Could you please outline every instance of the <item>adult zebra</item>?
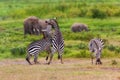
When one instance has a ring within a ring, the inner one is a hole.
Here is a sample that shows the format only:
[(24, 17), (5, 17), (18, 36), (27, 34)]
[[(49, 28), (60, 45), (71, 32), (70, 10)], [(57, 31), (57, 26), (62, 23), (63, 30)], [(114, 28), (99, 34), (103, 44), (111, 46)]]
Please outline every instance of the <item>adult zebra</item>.
[[(51, 63), (53, 56), (54, 53), (57, 52), (58, 52), (58, 59), (60, 59), (62, 64), (63, 64), (62, 56), (64, 49), (64, 41), (61, 31), (60, 31), (58, 23), (56, 19), (50, 19), (47, 21), (45, 22), (47, 23), (53, 27), (54, 27), (55, 30), (52, 37), (52, 54), (50, 54), (50, 59), (48, 63), (49, 65)], [(46, 61), (48, 58), (47, 56), (47, 58)]]
[(101, 59), (100, 61), (101, 55), (101, 53), (104, 46), (104, 42), (100, 39), (96, 38), (91, 40), (90, 39), (89, 45), (89, 49), (91, 53), (95, 53), (90, 55), (92, 56), (91, 57), (92, 63), (93, 65), (93, 59), (95, 55), (96, 58), (96, 64), (102, 64)]

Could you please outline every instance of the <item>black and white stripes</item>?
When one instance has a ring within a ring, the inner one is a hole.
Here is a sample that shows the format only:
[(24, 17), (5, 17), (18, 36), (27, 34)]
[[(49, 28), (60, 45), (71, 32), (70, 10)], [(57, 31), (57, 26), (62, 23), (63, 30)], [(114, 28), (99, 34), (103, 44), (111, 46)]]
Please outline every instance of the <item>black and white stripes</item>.
[(33, 42), (28, 46), (27, 51), (27, 55), (26, 60), (27, 60), (29, 64), (31, 64), (30, 59), (30, 58), (33, 54), (34, 58), (34, 62), (37, 63), (37, 60), (38, 54), (45, 50), (49, 51), (48, 52), (48, 56), (46, 58), (47, 61), (50, 54), (50, 59), (48, 63), (49, 65), (51, 63), (53, 56), (54, 53), (57, 52), (58, 52), (58, 59), (62, 60), (61, 61), (61, 63), (63, 63), (62, 59), (62, 55), (64, 50), (64, 42), (61, 31), (60, 31), (57, 21), (55, 19), (51, 19), (45, 22), (49, 24), (47, 25), (51, 25), (54, 29), (53, 35), (50, 34), (47, 30), (47, 28), (45, 32), (44, 31), (45, 36), (46, 37), (44, 37), (40, 40)]
[(57, 52), (58, 52), (58, 59), (62, 60), (61, 61), (61, 63), (63, 63), (62, 59), (62, 55), (64, 50), (64, 40), (61, 32), (59, 28), (59, 26), (56, 20), (57, 19), (50, 19), (47, 23), (54, 27), (55, 30), (53, 35), (52, 42), (52, 55), (51, 53), (50, 62), (49, 60), (48, 65), (51, 61), (54, 53)]
[[(100, 61), (101, 55), (101, 53), (104, 46), (104, 42), (100, 39), (97, 38), (90, 40), (89, 45), (89, 49), (91, 53), (92, 51), (91, 59), (92, 57), (92, 64), (93, 62), (93, 56), (97, 57), (96, 58), (96, 64), (102, 64), (101, 59)], [(94, 54), (93, 55), (93, 53), (94, 53)]]
[(47, 32), (43, 32), (46, 34), (44, 38), (40, 40), (33, 42), (30, 44), (29, 45), (27, 49), (27, 55), (26, 60), (27, 60), (29, 64), (31, 64), (30, 59), (30, 58), (33, 54), (34, 58), (34, 62), (37, 63), (39, 62), (37, 62), (38, 54), (45, 50), (48, 51), (49, 55), (51, 52), (51, 48), (50, 50), (51, 42), (51, 37)]

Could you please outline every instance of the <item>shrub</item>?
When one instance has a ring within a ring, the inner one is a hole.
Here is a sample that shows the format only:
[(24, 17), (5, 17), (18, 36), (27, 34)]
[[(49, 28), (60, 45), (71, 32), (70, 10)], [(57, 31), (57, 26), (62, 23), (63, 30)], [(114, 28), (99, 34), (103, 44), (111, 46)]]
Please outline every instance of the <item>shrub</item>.
[(86, 16), (88, 11), (86, 8), (82, 8), (80, 11), (80, 12), (79, 16), (82, 17)]
[(16, 48), (12, 48), (11, 50), (11, 54), (14, 56), (20, 57), (24, 55), (25, 55), (26, 52), (25, 48), (18, 47)]
[(116, 60), (112, 60), (111, 63), (113, 65), (117, 65), (117, 61)]
[(91, 55), (85, 50), (81, 50), (79, 55), (75, 56), (78, 57), (83, 58), (87, 58)]
[(67, 48), (64, 49), (64, 54), (70, 54), (71, 52), (71, 50)]
[(117, 46), (115, 50), (115, 53), (120, 53), (120, 47)]
[(88, 46), (84, 43), (80, 43), (78, 46), (79, 49), (86, 49), (87, 47)]
[(73, 33), (74, 32), (65, 31), (67, 32), (63, 32), (64, 38), (67, 40), (79, 40), (88, 41), (97, 36), (98, 35), (91, 32), (83, 32), (85, 31), (81, 32)]
[(116, 47), (112, 45), (109, 45), (107, 46), (108, 50), (113, 51), (115, 51)]
[(70, 7), (70, 6), (64, 3), (61, 4), (60, 3), (57, 7), (56, 5), (56, 9), (63, 12), (68, 8)]
[(81, 12), (79, 8), (72, 8), (70, 9), (69, 9), (67, 13), (69, 14), (68, 17), (78, 17), (79, 16)]
[(106, 12), (103, 11), (97, 8), (94, 8), (90, 11), (92, 11), (92, 18), (98, 18), (102, 19), (107, 18), (107, 16)]

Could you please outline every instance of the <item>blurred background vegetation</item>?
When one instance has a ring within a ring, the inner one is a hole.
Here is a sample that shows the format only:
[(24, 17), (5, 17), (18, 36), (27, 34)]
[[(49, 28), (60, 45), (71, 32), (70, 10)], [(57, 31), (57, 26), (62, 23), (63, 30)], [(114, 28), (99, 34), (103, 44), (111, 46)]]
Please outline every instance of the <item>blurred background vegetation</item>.
[[(27, 35), (27, 38), (24, 38), (23, 31), (23, 23), (24, 19), (30, 16), (36, 16), (40, 18), (41, 19), (45, 19), (57, 17), (59, 25), (64, 37), (65, 41), (65, 49), (63, 57), (85, 58), (90, 58), (90, 53), (88, 48), (88, 44), (90, 40), (90, 39), (98, 37), (104, 40), (105, 44), (105, 46), (102, 52), (102, 57), (107, 58), (116, 57), (120, 57), (120, 7), (120, 0), (70, 0), (23, 0), (17, 1), (19, 0), (0, 0), (0, 59), (7, 58), (24, 58), (26, 54), (26, 48), (29, 43), (33, 41), (41, 39), (41, 36), (33, 36)], [(81, 32), (75, 33), (71, 32), (71, 25), (76, 22), (78, 22), (83, 23), (88, 25), (89, 31), (87, 32)], [(40, 56), (45, 56), (46, 54), (44, 51), (42, 55), (41, 53)]]

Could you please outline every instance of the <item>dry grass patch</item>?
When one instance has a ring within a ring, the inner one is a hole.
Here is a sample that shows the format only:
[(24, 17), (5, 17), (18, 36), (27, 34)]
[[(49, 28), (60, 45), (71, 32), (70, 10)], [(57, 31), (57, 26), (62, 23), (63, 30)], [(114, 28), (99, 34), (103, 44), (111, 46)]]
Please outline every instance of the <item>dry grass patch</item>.
[[(107, 80), (120, 80), (120, 64), (115, 65), (111, 65), (111, 59), (104, 59), (103, 61), (103, 65), (91, 65), (89, 59), (66, 59), (64, 60), (64, 64), (59, 64), (61, 63), (57, 60), (53, 60), (53, 61), (50, 65), (46, 65), (45, 62), (44, 58), (42, 59), (40, 59), (41, 64), (35, 65), (28, 65), (28, 64), (25, 60), (21, 59), (13, 60), (2, 60), (0, 63), (0, 80)], [(117, 59), (118, 63), (120, 60), (118, 59)]]

